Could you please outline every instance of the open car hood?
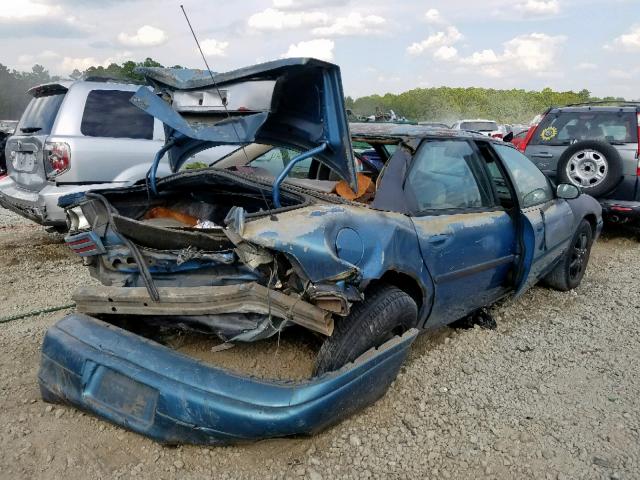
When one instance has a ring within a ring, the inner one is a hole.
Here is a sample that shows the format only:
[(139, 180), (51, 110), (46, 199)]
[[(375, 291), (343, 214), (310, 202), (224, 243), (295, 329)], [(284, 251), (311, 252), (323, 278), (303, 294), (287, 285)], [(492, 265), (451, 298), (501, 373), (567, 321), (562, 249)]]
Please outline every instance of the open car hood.
[(172, 170), (176, 171), (195, 153), (217, 145), (228, 144), (246, 144), (255, 142), (292, 147), (301, 151), (306, 151), (326, 145), (325, 150), (313, 155), (356, 189), (356, 176), (339, 66), (309, 58), (289, 58), (265, 63), (223, 73), (184, 69), (142, 68), (138, 70), (155, 89), (155, 93), (142, 86), (132, 99), (133, 103), (165, 124), (166, 148)]

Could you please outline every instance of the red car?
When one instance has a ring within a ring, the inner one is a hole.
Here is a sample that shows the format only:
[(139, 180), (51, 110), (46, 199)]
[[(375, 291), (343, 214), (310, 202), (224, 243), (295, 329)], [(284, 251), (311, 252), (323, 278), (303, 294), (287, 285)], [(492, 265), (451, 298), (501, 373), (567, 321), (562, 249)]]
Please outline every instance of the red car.
[(514, 134), (511, 142), (518, 150), (523, 151), (526, 147), (526, 143), (525, 141), (529, 135), (533, 133), (533, 130), (535, 130), (535, 126), (533, 126), (528, 129), (519, 132)]

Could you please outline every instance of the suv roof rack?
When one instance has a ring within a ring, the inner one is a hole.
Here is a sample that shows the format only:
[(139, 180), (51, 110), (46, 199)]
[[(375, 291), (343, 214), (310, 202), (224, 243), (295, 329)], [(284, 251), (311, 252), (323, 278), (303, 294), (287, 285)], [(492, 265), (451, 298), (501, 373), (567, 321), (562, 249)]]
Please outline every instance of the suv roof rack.
[(86, 81), (97, 82), (111, 82), (116, 83), (133, 84), (142, 85), (146, 84), (142, 81), (128, 78), (122, 78), (107, 76), (93, 75), (89, 75), (91, 76), (84, 77), (80, 80)]
[(633, 106), (640, 107), (640, 101), (631, 101), (609, 100), (601, 100), (599, 101), (593, 101), (571, 104), (565, 105), (557, 108), (569, 107), (597, 105), (625, 106)]

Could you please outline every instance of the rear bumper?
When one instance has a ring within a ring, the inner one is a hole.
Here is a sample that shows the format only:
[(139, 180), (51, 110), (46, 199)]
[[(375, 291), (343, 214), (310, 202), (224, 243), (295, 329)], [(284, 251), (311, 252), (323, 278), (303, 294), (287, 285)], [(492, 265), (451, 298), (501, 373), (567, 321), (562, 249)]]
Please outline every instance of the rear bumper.
[(66, 225), (66, 215), (64, 209), (58, 206), (58, 198), (72, 193), (83, 192), (94, 189), (112, 188), (126, 186), (128, 183), (107, 183), (83, 185), (68, 185), (60, 186), (51, 184), (45, 186), (39, 191), (31, 191), (20, 188), (11, 177), (7, 176), (0, 181), (0, 206), (4, 207), (41, 225), (58, 227)]
[(631, 223), (640, 221), (640, 201), (626, 201), (603, 199), (599, 201), (603, 210), (603, 217), (608, 221), (614, 223)]
[(11, 177), (7, 176), (0, 181), (0, 206), (12, 211), (39, 224), (46, 224), (46, 213), (44, 204), (40, 202), (38, 192), (21, 189), (15, 183)]
[(371, 404), (383, 395), (396, 376), (418, 331), (414, 329), (389, 341), (376, 350), (371, 350), (341, 369), (306, 381), (294, 382), (275, 382), (246, 377), (199, 362), (153, 342), (88, 316), (73, 313), (49, 329), (44, 339), (39, 377), (40, 388), (44, 401), (68, 403), (163, 443), (224, 444), (250, 441), (267, 438), (315, 433)]

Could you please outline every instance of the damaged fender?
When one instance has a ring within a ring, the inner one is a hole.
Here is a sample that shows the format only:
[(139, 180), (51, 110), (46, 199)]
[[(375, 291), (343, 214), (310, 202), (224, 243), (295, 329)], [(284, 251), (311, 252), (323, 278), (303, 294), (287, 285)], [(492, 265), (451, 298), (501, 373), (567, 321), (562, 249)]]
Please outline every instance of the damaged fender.
[(161, 345), (114, 326), (81, 314), (70, 314), (49, 329), (43, 342), (39, 381), (44, 401), (70, 404), (162, 443), (171, 444), (185, 443), (218, 445), (317, 432), (339, 421), (374, 402), (383, 395), (396, 376), (418, 331), (412, 328), (402, 336), (393, 338), (377, 349), (372, 349), (339, 370), (305, 381), (267, 381), (240, 375), (190, 358)]

